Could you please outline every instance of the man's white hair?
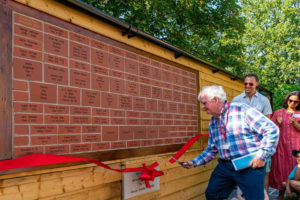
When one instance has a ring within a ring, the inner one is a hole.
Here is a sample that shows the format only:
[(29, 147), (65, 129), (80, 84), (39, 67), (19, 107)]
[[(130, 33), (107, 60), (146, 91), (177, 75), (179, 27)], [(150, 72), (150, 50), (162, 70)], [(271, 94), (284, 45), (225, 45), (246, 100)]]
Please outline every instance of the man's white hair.
[(204, 86), (200, 92), (198, 96), (198, 100), (200, 101), (200, 97), (203, 95), (205, 95), (207, 96), (209, 100), (211, 100), (215, 97), (220, 98), (218, 99), (222, 102), (225, 102), (227, 100), (225, 91), (224, 90), (222, 86), (217, 85), (214, 85), (210, 86)]

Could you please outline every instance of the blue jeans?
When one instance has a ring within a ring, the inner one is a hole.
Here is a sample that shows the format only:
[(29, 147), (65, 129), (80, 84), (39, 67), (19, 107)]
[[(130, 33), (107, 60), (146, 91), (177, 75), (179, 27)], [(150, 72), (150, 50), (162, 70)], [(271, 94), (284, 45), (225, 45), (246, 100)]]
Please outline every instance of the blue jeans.
[(216, 167), (211, 176), (206, 192), (205, 192), (207, 200), (217, 200), (226, 199), (230, 194), (234, 188), (236, 184), (240, 187), (243, 193), (246, 200), (264, 200), (264, 191), (265, 171), (265, 167), (259, 168), (254, 169), (250, 167), (242, 170), (236, 171), (235, 170), (231, 162), (226, 160), (218, 159), (219, 164)]

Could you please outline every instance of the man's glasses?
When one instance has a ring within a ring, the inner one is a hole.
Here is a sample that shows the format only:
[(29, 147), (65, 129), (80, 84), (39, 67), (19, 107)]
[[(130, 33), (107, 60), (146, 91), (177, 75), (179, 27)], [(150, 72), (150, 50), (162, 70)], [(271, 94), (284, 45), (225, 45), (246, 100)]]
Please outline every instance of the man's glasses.
[(244, 82), (244, 86), (248, 86), (246, 85), (252, 86), (255, 84), (253, 83), (248, 83)]
[(296, 100), (293, 100), (289, 99), (288, 102), (291, 103), (295, 103), (296, 104), (300, 102)]

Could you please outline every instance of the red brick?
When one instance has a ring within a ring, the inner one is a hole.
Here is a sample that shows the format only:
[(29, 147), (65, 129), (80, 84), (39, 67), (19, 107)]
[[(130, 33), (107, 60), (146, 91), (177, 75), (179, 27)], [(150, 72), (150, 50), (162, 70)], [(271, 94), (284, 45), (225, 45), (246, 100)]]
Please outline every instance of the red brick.
[(74, 115), (90, 115), (91, 113), (91, 109), (88, 107), (71, 107), (71, 114)]
[(147, 137), (147, 130), (145, 126), (135, 126), (137, 127), (133, 127), (134, 139), (146, 139)]
[(125, 111), (121, 110), (110, 110), (110, 116), (113, 117), (125, 117)]
[(35, 19), (31, 18), (27, 16), (16, 13), (14, 13), (14, 22), (17, 23), (24, 25), (24, 26), (36, 29), (42, 31), (42, 22)]
[(161, 64), (158, 62), (154, 60), (151, 60), (151, 65), (152, 65), (156, 67), (161, 68)]
[(83, 142), (100, 142), (101, 140), (101, 135), (99, 134), (85, 134), (81, 137), (83, 137)]
[(151, 73), (152, 69), (150, 68), (153, 68), (148, 65), (142, 64), (140, 64), (139, 67), (139, 75), (142, 76), (150, 78), (152, 77)]
[(74, 42), (70, 42), (70, 58), (79, 60), (87, 62), (90, 62), (90, 54), (89, 47), (84, 45), (79, 44)]
[(115, 69), (120, 71), (124, 71), (124, 58), (122, 57), (111, 54), (109, 56), (110, 64), (110, 68)]
[(93, 65), (98, 65), (106, 67), (108, 67), (108, 53), (100, 50), (94, 49), (92, 47), (92, 61), (91, 61)]
[(22, 47), (27, 49), (27, 48), (39, 51), (42, 51), (42, 42), (40, 41), (34, 40), (27, 38), (19, 36), (14, 36), (14, 44)]
[(109, 124), (109, 118), (107, 117), (93, 117), (92, 120), (92, 124)]
[(101, 107), (110, 108), (118, 108), (118, 95), (103, 92), (102, 94), (101, 92)]
[(15, 123), (28, 123), (39, 124), (43, 123), (43, 117), (42, 115), (32, 114), (16, 114), (15, 113), (14, 118)]
[(125, 59), (125, 71), (128, 73), (134, 74), (138, 75), (139, 73), (139, 71), (138, 62), (132, 61), (134, 60)]
[(134, 117), (138, 118), (140, 115), (140, 113), (135, 111), (126, 111), (126, 116), (129, 117)]
[(139, 60), (137, 59), (139, 58), (137, 54), (131, 52), (125, 51), (125, 57), (128, 58), (135, 60)]
[(161, 80), (161, 70), (157, 68), (152, 67), (152, 78), (157, 80)]
[(133, 98), (133, 109), (136, 110), (142, 111), (146, 110), (146, 103), (144, 98), (134, 97)]
[(132, 95), (134, 96), (138, 96), (139, 94), (139, 84), (135, 82), (127, 81), (126, 82), (126, 94)]
[(131, 81), (138, 82), (139, 81), (139, 77), (135, 75), (130, 74), (126, 74), (125, 76), (126, 80)]
[(152, 80), (148, 78), (143, 77), (139, 77), (139, 81), (142, 83), (150, 85), (152, 82)]
[(31, 101), (36, 102), (54, 103), (58, 102), (57, 101), (56, 94), (56, 86), (47, 84), (37, 83), (31, 82), (30, 85), (30, 91)]
[(18, 47), (14, 47), (13, 55), (17, 57), (25, 58), (30, 60), (39, 61), (41, 62), (42, 60), (42, 54), (41, 52), (28, 49)]
[(153, 121), (152, 123), (152, 119), (141, 119), (140, 121), (140, 125), (152, 125)]
[(15, 136), (14, 139), (14, 146), (19, 146), (28, 145), (29, 141), (29, 137), (27, 136)]
[(165, 144), (173, 144), (174, 143), (173, 138), (167, 138), (169, 139), (165, 139)]
[(110, 118), (110, 124), (117, 125), (125, 125), (126, 123), (125, 118)]
[(70, 70), (70, 84), (73, 86), (88, 88), (90, 88), (90, 73), (80, 71), (76, 70)]
[(154, 140), (153, 143), (155, 145), (160, 145), (164, 144), (164, 140), (162, 139), (156, 139), (158, 140)]
[(53, 115), (45, 115), (45, 123), (48, 124), (68, 124), (69, 122), (69, 116), (65, 116)]
[(82, 43), (82, 44), (89, 45), (89, 38), (83, 36), (72, 32), (70, 32), (70, 40)]
[[(141, 114), (141, 118), (152, 118), (153, 114), (149, 112), (142, 112)], [(154, 112), (154, 114), (155, 114), (155, 113)], [(161, 114), (160, 113), (160, 115), (161, 115)]]
[(117, 48), (113, 46), (109, 46), (109, 51), (120, 56), (124, 56), (125, 52), (121, 49)]
[(71, 145), (71, 152), (84, 152), (91, 151), (91, 144), (75, 144)]
[(55, 146), (46, 146), (45, 149), (46, 154), (64, 154), (69, 153), (69, 146), (67, 145), (59, 145)]
[[(185, 105), (183, 104), (178, 104), (177, 109), (178, 107), (177, 111), (178, 109), (178, 113), (185, 113)], [(184, 96), (184, 95), (183, 94), (183, 96)]]
[(46, 64), (44, 65), (45, 69), (45, 73), (44, 71), (45, 77), (45, 81), (51, 83), (59, 84), (68, 85), (68, 70), (65, 68), (54, 66)]
[(105, 75), (109, 75), (109, 69), (101, 66), (92, 65), (91, 71), (94, 75), (94, 73)]
[(86, 63), (81, 62), (70, 59), (70, 68), (74, 68), (86, 71), (88, 71), (89, 73), (90, 69), (90, 65)]
[(146, 104), (147, 102), (147, 111), (149, 111), (156, 112), (157, 110), (157, 100), (151, 99), (147, 99)]
[(109, 89), (109, 82), (108, 77), (95, 74), (92, 74), (92, 89), (94, 89), (104, 91), (108, 91)]
[(153, 113), (153, 118), (158, 119), (159, 119), (163, 118), (163, 114), (161, 113)]
[(90, 124), (91, 122), (91, 117), (87, 116), (71, 116), (71, 124)]
[(110, 148), (110, 143), (108, 142), (104, 142), (106, 143), (101, 143), (91, 144), (93, 145), (92, 150), (93, 148), (93, 151), (101, 150), (105, 150)]
[(14, 105), (14, 112), (23, 112), (38, 113), (42, 113), (43, 111), (43, 105), (41, 104), (24, 103), (19, 103), (15, 102)]
[(44, 27), (44, 31), (48, 33), (50, 33), (57, 36), (61, 37), (68, 38), (68, 32), (65, 30), (56, 26), (51, 25), (49, 24), (45, 24)]
[(172, 80), (172, 73), (168, 71), (162, 70), (162, 79), (161, 80), (165, 82), (171, 82)]
[(99, 107), (100, 105), (100, 93), (97, 91), (86, 90), (82, 90), (82, 105), (87, 106), (92, 106)]
[(161, 120), (153, 119), (153, 125), (163, 125), (163, 120)]
[(43, 147), (41, 146), (37, 147), (26, 147), (14, 148), (14, 157), (20, 157), (31, 154), (43, 154)]
[(158, 99), (162, 99), (162, 88), (156, 87), (152, 87), (152, 98)]
[(64, 39), (57, 37), (51, 35), (45, 34), (44, 39), (44, 51), (47, 52), (57, 55), (64, 56), (64, 57), (68, 57), (68, 41), (65, 39)]
[(182, 84), (182, 80), (180, 75), (176, 74), (173, 74), (173, 83), (178, 84), (176, 85), (181, 85)]
[(100, 127), (101, 126), (95, 126), (90, 125), (86, 126), (82, 126), (82, 133), (100, 133), (101, 132)]
[(114, 126), (103, 126), (102, 129), (102, 140), (105, 141), (114, 141), (118, 140), (118, 127)]
[(15, 90), (20, 90), (27, 91), (28, 89), (28, 85), (26, 81), (13, 80), (13, 84), (12, 89)]
[(110, 80), (110, 91), (115, 93), (119, 93), (123, 94), (125, 90), (125, 86), (124, 88), (125, 83), (124, 80), (112, 78), (108, 79)]
[(68, 114), (69, 112), (69, 108), (68, 106), (52, 105), (45, 105), (45, 113), (56, 114)]
[(14, 24), (14, 34), (15, 34), (27, 37), (33, 39), (37, 40), (42, 41), (43, 37), (42, 32), (36, 30), (23, 26), (16, 24)]
[(23, 135), (28, 135), (29, 133), (29, 127), (26, 125), (15, 125), (14, 128), (14, 134)]
[(139, 141), (127, 141), (127, 146), (128, 148), (133, 147), (139, 147), (141, 142)]
[(167, 126), (163, 126), (165, 127), (159, 127), (159, 136), (160, 138), (164, 138), (168, 137), (169, 133), (168, 134), (169, 131)]
[(168, 103), (165, 101), (158, 101), (158, 110), (161, 112), (167, 112), (168, 110)]
[(141, 147), (146, 146), (152, 146), (153, 142), (152, 140), (142, 140), (141, 143)]
[(48, 54), (45, 53), (44, 56), (44, 62), (47, 63), (58, 65), (66, 67), (68, 67), (68, 59), (63, 57), (60, 57), (56, 55), (52, 55)]
[(132, 97), (128, 96), (120, 95), (119, 98), (119, 107), (122, 109), (130, 109), (131, 111), (132, 107)]
[(163, 90), (163, 99), (166, 100), (171, 100), (169, 101), (173, 100), (173, 97), (172, 90), (164, 89)]
[(158, 138), (158, 127), (152, 126), (148, 127), (150, 126), (147, 127), (147, 131), (148, 135), (147, 133), (147, 138)]
[(77, 125), (78, 126), (74, 125), (61, 125), (60, 127), (59, 125), (58, 133), (61, 134), (68, 134), (81, 133), (81, 126)]
[(151, 86), (148, 85), (140, 84), (140, 96), (146, 97), (150, 98), (151, 96)]
[(142, 56), (139, 56), (139, 61), (143, 63), (150, 64), (150, 59)]
[(80, 143), (81, 141), (81, 136), (79, 135), (60, 135), (58, 136), (59, 144), (67, 144), (76, 143)]
[(174, 138), (173, 141), (173, 143), (182, 143), (182, 139), (180, 138)]
[(129, 125), (139, 125), (140, 123), (140, 119), (134, 118), (127, 118), (127, 122), (125, 122)]
[(113, 149), (121, 149), (126, 148), (126, 142), (112, 142), (111, 147)]
[(55, 125), (32, 125), (31, 128), (31, 134), (57, 134), (57, 126)]
[(80, 105), (80, 89), (75, 88), (63, 87), (59, 87), (58, 90), (59, 97), (58, 98), (58, 102), (61, 104), (76, 105)]
[(53, 144), (57, 144), (57, 136), (55, 135), (51, 135), (53, 136), (32, 136), (31, 139), (31, 144), (34, 145), (44, 145)]
[(119, 129), (119, 136), (120, 140), (129, 140), (133, 139), (133, 131), (132, 127), (128, 126), (120, 126)]
[(93, 108), (93, 117), (94, 115), (99, 116), (109, 116), (109, 110), (104, 108)]
[(92, 47), (107, 51), (108, 49), (108, 45), (99, 41), (93, 40), (92, 39), (91, 45), (92, 43)]
[(14, 72), (14, 78), (29, 80), (40, 81), (42, 80), (42, 63), (33, 61), (25, 60), (17, 58), (14, 58), (13, 60)]
[(120, 79), (124, 79), (124, 73), (120, 71), (112, 70), (110, 70), (109, 73), (110, 76), (113, 77)]

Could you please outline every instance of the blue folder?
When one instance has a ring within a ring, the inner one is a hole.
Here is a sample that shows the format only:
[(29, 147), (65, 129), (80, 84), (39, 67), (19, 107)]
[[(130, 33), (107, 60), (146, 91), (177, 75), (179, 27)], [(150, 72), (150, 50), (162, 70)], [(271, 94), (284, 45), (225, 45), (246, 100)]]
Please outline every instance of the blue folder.
[(253, 158), (254, 158), (257, 153), (258, 152), (253, 152), (255, 153), (251, 153), (246, 155), (232, 160), (232, 163), (236, 171), (250, 167), (249, 166), (249, 164)]

